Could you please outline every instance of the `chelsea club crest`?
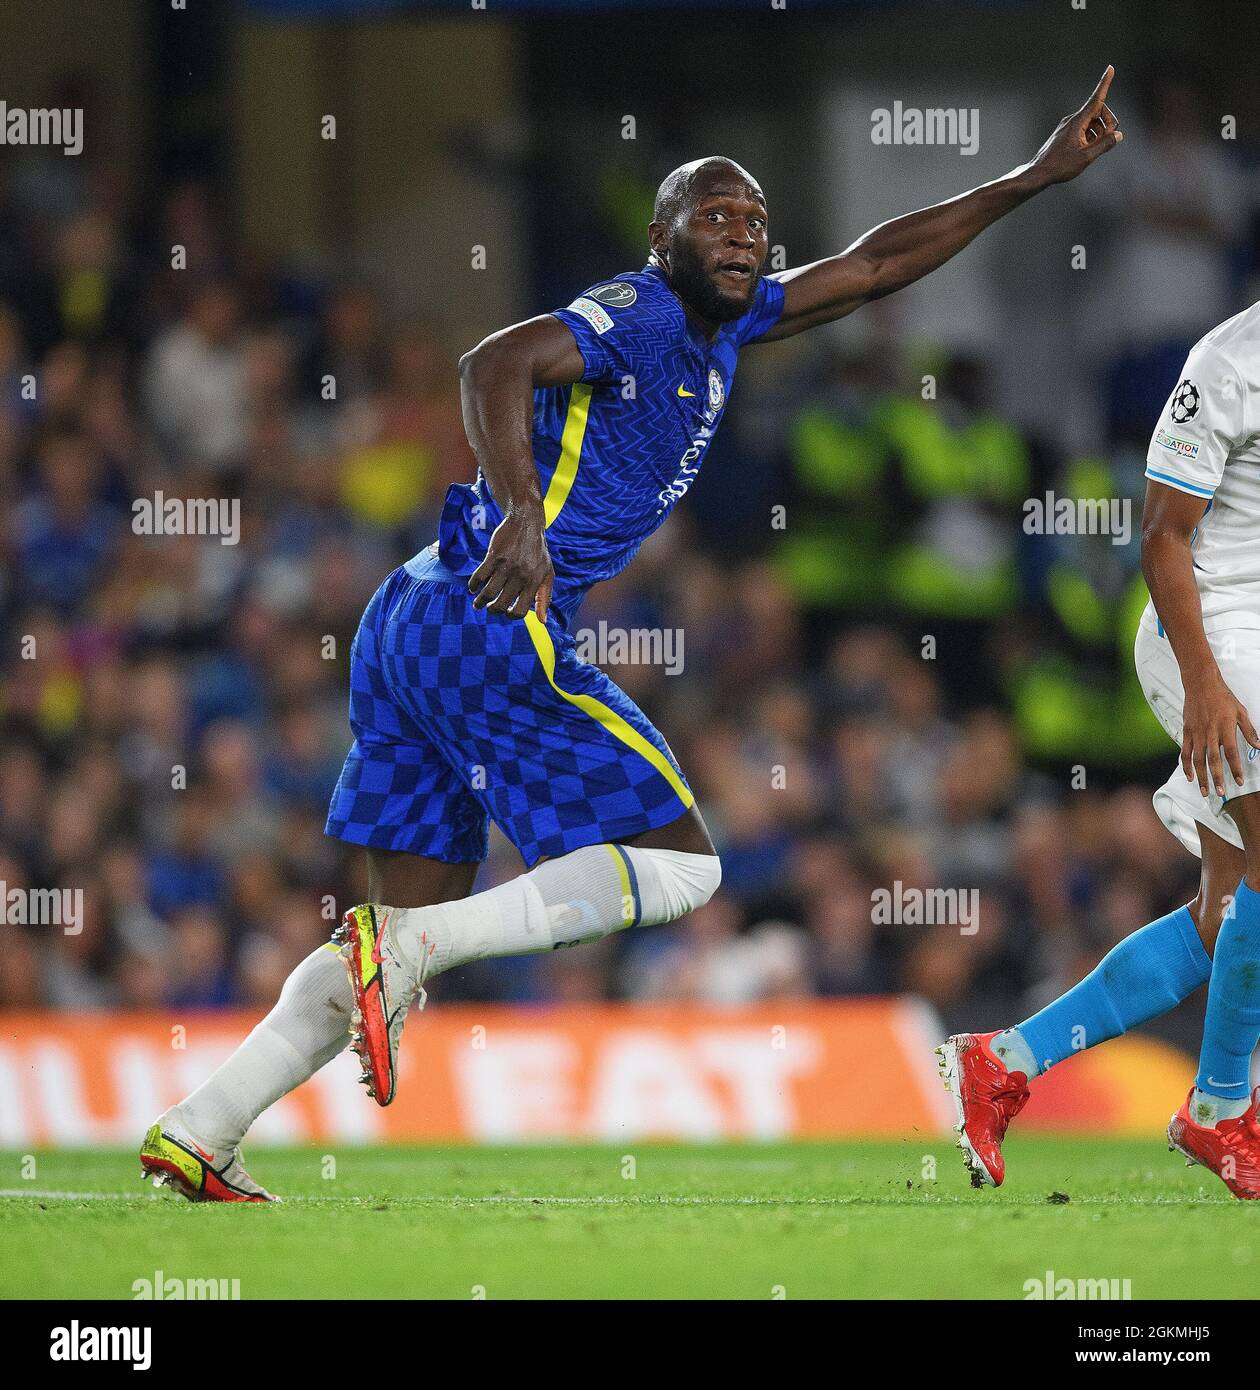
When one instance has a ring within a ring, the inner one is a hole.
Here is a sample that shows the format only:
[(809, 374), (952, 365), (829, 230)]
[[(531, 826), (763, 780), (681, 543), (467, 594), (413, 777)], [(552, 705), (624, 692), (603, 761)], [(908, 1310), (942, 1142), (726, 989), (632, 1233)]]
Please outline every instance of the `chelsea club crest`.
[(715, 414), (721, 409), (724, 402), (724, 385), (720, 374), (716, 368), (711, 368), (708, 377), (708, 396), (709, 414)]

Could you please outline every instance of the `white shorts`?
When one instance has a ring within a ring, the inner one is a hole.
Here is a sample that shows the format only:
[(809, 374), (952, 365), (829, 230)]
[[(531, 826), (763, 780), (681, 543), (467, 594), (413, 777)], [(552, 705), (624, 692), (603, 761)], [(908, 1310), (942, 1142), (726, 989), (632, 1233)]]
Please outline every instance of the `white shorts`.
[[(1229, 800), (1243, 794), (1260, 791), (1260, 754), (1238, 733), (1238, 745), (1244, 776), (1240, 786), (1226, 763), (1222, 764), (1226, 794), (1223, 798), (1214, 791), (1205, 799), (1196, 782), (1187, 780), (1180, 765), (1153, 796), (1154, 807), (1162, 823), (1189, 851), (1201, 857), (1198, 825), (1203, 825), (1241, 850), (1242, 840), (1234, 819), (1222, 810)], [(1178, 666), (1167, 637), (1161, 635), (1154, 612), (1149, 607), (1141, 622), (1135, 644), (1135, 668), (1147, 702), (1164, 730), (1181, 746), (1184, 691)], [(1260, 630), (1228, 629), (1206, 635), (1225, 682), (1255, 720), (1260, 714)]]

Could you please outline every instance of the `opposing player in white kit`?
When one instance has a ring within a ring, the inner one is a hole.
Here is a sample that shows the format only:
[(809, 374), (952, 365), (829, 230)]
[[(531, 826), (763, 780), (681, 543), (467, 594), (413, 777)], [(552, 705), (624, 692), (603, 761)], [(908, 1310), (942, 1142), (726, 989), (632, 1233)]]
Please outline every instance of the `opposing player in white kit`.
[(1199, 893), (1192, 903), (1126, 937), (1081, 983), (1014, 1029), (950, 1037), (937, 1051), (944, 1080), (956, 1101), (959, 1141), (975, 1186), (1000, 1184), (1005, 1172), (1000, 1146), (1010, 1121), (1028, 1100), (1028, 1081), (1072, 1053), (1106, 1040), (1170, 1008), (1210, 980), (1200, 1065), (1193, 1089), (1167, 1129), (1170, 1146), (1219, 1175), (1237, 1198), (1260, 1199), (1260, 1091), (1250, 1093), (1250, 1061), (1260, 1037), (1260, 743), (1250, 712), (1260, 712), (1260, 304), (1216, 327), (1193, 349), (1151, 439), (1142, 535), (1142, 564), (1152, 598), (1143, 616), (1135, 646), (1136, 668), (1147, 700), (1163, 727), (1181, 747), (1181, 765), (1154, 795), (1155, 808), (1166, 827), (1203, 862)]

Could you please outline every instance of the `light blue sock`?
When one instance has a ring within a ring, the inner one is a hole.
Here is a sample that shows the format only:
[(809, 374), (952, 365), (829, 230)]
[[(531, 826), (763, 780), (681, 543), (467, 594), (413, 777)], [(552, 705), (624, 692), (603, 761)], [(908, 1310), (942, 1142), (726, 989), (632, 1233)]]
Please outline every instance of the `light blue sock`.
[(1222, 924), (1217, 941), (1210, 983), (1196, 1088), (1210, 1096), (1237, 1101), (1247, 1100), (1249, 1092), (1250, 1060), (1260, 1038), (1260, 894), (1248, 887), (1244, 879), (1235, 893), (1232, 905)]
[(992, 1047), (1011, 1070), (1023, 1070), (1030, 1078), (1077, 1052), (1122, 1034), (1139, 1023), (1169, 1010), (1209, 979), (1213, 963), (1204, 948), (1189, 909), (1184, 907), (1143, 927), (1116, 945), (1082, 981), (1029, 1019), (995, 1038)]

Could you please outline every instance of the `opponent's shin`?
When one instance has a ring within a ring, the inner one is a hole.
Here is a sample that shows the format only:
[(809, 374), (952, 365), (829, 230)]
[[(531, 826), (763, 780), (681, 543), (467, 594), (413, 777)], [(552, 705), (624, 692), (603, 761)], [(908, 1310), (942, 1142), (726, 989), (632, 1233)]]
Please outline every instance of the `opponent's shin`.
[(994, 1038), (991, 1049), (1009, 1068), (1033, 1077), (1072, 1054), (1122, 1034), (1138, 1024), (1169, 1010), (1208, 980), (1213, 968), (1188, 907), (1183, 907), (1124, 938), (1078, 984), (1030, 1018)]

